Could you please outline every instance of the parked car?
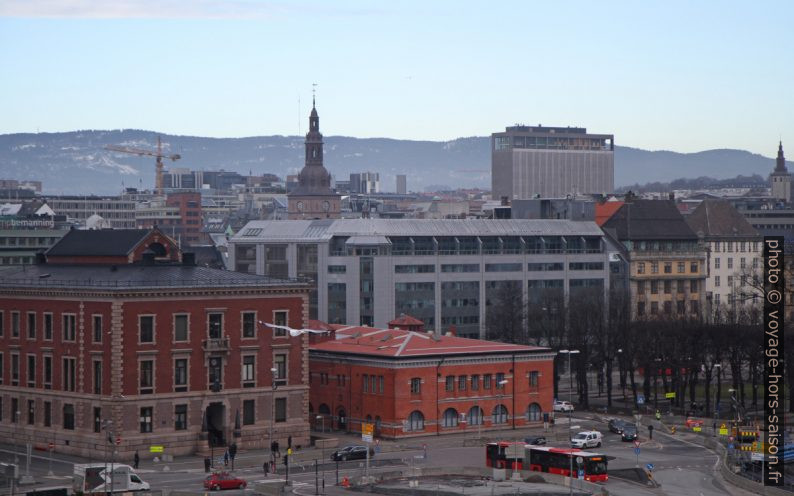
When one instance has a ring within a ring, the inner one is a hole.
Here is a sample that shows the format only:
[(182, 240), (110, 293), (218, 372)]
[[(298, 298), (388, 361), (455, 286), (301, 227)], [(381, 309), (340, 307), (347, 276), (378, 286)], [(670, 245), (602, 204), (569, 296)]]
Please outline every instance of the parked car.
[(246, 481), (227, 472), (219, 472), (208, 475), (204, 481), (204, 488), (211, 490), (234, 489), (241, 489), (245, 488), (247, 484)]
[(553, 412), (565, 412), (574, 411), (574, 406), (568, 401), (563, 401), (555, 400), (553, 407)]
[(627, 423), (623, 419), (614, 418), (609, 420), (608, 424), (608, 428), (610, 432), (616, 433), (618, 434), (622, 434), (623, 430)]
[(574, 448), (584, 449), (594, 447), (600, 447), (602, 443), (602, 434), (597, 431), (584, 431), (575, 435), (571, 441), (571, 446)]
[(547, 441), (545, 437), (541, 436), (529, 436), (524, 439), (526, 444), (539, 446), (546, 445)]
[[(344, 461), (358, 459), (365, 459), (367, 456), (367, 447), (359, 445), (350, 445), (331, 453), (331, 460), (336, 461)], [(370, 453), (370, 458), (375, 453), (371, 448)]]
[(690, 428), (697, 427), (702, 427), (704, 422), (702, 419), (691, 418), (687, 418), (685, 422), (686, 427)]
[(637, 429), (635, 424), (625, 424), (623, 430), (621, 434), (621, 441), (633, 441), (638, 439), (638, 434)]

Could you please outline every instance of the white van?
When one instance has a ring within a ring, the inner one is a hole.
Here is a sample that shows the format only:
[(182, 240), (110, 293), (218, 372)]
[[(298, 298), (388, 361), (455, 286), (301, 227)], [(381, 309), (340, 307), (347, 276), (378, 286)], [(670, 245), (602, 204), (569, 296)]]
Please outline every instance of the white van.
[(582, 449), (594, 447), (600, 447), (602, 443), (602, 434), (597, 431), (584, 431), (578, 433), (571, 439), (571, 447)]

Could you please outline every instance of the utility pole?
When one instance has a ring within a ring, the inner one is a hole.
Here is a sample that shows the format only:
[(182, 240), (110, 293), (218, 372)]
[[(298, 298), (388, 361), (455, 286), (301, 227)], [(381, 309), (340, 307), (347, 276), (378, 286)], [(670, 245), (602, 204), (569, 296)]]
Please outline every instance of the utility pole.
[[(571, 385), (569, 391), (569, 402), (572, 406), (572, 379), (571, 356), (573, 354), (578, 354), (580, 350), (560, 350), (559, 353), (568, 355), (568, 360), (570, 381)], [(572, 495), (573, 467), (573, 452), (569, 452), (569, 460), (570, 464), (569, 471), (570, 482), (569, 487), (569, 494)], [(569, 450), (571, 449), (572, 435), (571, 429), (572, 425), (572, 408), (568, 410), (569, 424), (568, 428), (569, 438)]]

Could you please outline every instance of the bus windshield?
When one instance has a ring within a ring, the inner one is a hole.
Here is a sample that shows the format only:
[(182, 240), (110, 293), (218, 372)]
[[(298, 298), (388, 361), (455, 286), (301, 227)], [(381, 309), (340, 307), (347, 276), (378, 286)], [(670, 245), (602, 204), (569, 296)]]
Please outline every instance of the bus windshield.
[(602, 457), (595, 457), (587, 459), (586, 464), (586, 470), (588, 474), (596, 475), (603, 474), (607, 474), (607, 465), (605, 461)]

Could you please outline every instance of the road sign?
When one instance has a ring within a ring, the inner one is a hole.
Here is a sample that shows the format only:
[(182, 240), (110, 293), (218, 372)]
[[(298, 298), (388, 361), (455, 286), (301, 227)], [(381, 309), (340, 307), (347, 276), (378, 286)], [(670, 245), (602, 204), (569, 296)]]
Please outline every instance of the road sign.
[(116, 437), (115, 443), (116, 445), (120, 445), (122, 441), (122, 439), (119, 435), (119, 437)]
[(751, 454), (751, 460), (754, 461), (764, 461), (764, 457), (763, 453), (759, 453), (753, 452)]
[(646, 469), (649, 471), (653, 471), (654, 467), (655, 466), (651, 463), (649, 463), (646, 465)]
[(733, 450), (734, 448), (734, 444), (728, 444), (727, 447), (729, 450)]
[(640, 442), (639, 440), (635, 440), (634, 443), (635, 448), (639, 448), (640, 446)]
[(721, 427), (719, 430), (719, 434), (725, 436), (729, 435), (728, 434), (728, 429), (724, 427)]
[(637, 401), (638, 405), (642, 405), (646, 402), (645, 401), (644, 395), (640, 394), (639, 396), (638, 394)]
[(149, 447), (150, 453), (163, 453), (164, 451), (164, 447), (160, 445), (153, 445)]
[(634, 450), (635, 454), (638, 455), (639, 455), (641, 451), (640, 447), (635, 447)]
[(584, 479), (584, 471), (585, 470), (581, 469), (579, 470), (578, 471), (578, 478), (580, 479)]
[(362, 440), (369, 443), (373, 442), (374, 423), (362, 423)]
[(665, 393), (665, 398), (668, 399), (673, 399), (676, 397), (676, 393), (674, 392), (669, 392)]

